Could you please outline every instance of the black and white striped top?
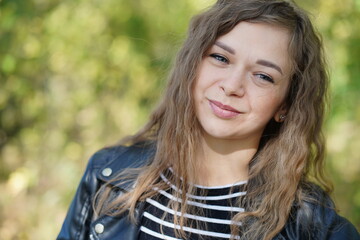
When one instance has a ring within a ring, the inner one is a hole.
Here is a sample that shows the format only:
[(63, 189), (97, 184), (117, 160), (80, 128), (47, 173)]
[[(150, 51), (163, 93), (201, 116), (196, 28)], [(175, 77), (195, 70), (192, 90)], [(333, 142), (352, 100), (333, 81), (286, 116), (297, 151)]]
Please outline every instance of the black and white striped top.
[[(208, 240), (231, 239), (230, 228), (230, 224), (242, 225), (238, 222), (236, 223), (231, 220), (234, 215), (245, 210), (236, 205), (236, 200), (245, 196), (246, 181), (229, 185), (214, 187), (207, 187), (195, 185), (195, 195), (188, 194), (188, 199), (187, 204), (198, 209), (197, 214), (183, 214), (189, 221), (190, 225), (184, 226), (183, 229), (187, 235), (186, 239), (196, 240), (201, 239)], [(180, 229), (180, 225), (175, 225), (173, 221), (173, 217), (176, 213), (180, 217), (181, 213), (167, 207), (169, 200), (178, 201), (182, 200), (176, 198), (171, 194), (175, 191), (182, 192), (177, 187), (170, 183), (166, 176), (172, 172), (171, 168), (161, 175), (161, 180), (166, 182), (169, 186), (167, 191), (156, 189), (159, 193), (157, 196), (146, 199), (145, 209), (140, 228), (139, 240), (157, 240), (161, 239), (172, 240), (176, 240), (181, 239), (175, 237), (174, 228)], [(166, 213), (165, 219), (162, 217)], [(195, 222), (199, 224), (190, 224)]]

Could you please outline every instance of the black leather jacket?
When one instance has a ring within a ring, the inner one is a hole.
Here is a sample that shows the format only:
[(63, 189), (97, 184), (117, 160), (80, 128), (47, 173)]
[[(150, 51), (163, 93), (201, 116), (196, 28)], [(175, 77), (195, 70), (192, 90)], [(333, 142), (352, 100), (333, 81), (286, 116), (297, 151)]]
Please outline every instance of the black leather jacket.
[[(91, 157), (84, 175), (80, 183), (75, 196), (72, 202), (61, 230), (57, 238), (59, 240), (83, 240), (88, 239), (95, 240), (112, 240), (116, 239), (121, 240), (138, 240), (139, 226), (131, 222), (126, 215), (114, 217), (105, 215), (94, 219), (92, 206), (92, 202), (94, 195), (102, 184), (108, 181), (124, 168), (143, 166), (154, 152), (152, 147), (135, 146), (127, 147), (119, 146), (100, 150)], [(284, 228), (273, 240), (297, 239), (360, 240), (359, 234), (353, 225), (345, 219), (341, 217), (332, 209), (308, 203), (304, 203), (301, 208), (295, 209)], [(112, 183), (120, 190), (125, 191), (131, 189), (130, 183), (125, 184), (118, 182)], [(138, 223), (142, 216), (143, 203), (140, 203), (136, 211)], [(299, 224), (301, 218), (306, 218), (307, 227)]]

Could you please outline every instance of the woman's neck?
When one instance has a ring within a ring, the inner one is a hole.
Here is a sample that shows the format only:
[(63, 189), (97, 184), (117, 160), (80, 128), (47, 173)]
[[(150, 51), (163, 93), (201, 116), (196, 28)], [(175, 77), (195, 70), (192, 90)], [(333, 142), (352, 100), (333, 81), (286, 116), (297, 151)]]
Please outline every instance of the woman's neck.
[(258, 146), (258, 142), (245, 141), (241, 141), (222, 139), (218, 139), (207, 136), (205, 136), (199, 149), (196, 154), (196, 162), (198, 163), (197, 170), (196, 182), (201, 185), (208, 186), (214, 186), (231, 184), (239, 181), (248, 180), (249, 163), (257, 151)]

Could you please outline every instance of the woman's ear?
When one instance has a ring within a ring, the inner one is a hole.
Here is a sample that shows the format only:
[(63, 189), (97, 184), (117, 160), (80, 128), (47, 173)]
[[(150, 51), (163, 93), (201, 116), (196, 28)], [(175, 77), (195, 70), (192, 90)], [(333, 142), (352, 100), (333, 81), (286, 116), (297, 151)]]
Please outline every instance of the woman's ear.
[(280, 106), (279, 110), (275, 113), (274, 118), (275, 121), (280, 123), (285, 121), (287, 114), (287, 108), (285, 104), (284, 104)]

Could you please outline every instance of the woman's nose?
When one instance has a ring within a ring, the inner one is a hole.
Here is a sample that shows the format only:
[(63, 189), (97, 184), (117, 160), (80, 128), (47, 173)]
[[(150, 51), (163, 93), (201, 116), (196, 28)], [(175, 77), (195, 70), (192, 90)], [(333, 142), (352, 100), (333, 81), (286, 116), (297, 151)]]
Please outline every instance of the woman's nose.
[(225, 95), (230, 96), (242, 97), (245, 93), (245, 75), (241, 72), (243, 71), (239, 71), (235, 72), (235, 71), (228, 75), (229, 76), (224, 76), (224, 77), (221, 82), (220, 80), (219, 86), (225, 94)]

